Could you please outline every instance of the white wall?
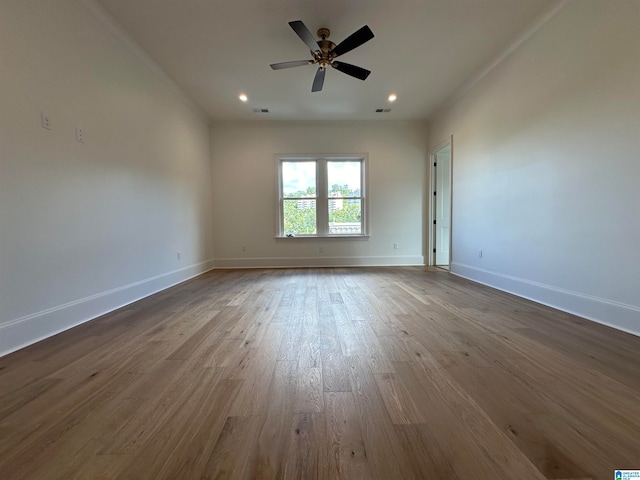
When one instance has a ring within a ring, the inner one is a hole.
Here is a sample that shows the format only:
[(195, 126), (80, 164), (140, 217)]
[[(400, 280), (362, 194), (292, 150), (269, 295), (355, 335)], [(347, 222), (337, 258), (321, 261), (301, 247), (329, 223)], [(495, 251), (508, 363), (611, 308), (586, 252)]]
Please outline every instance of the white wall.
[[(155, 70), (92, 9), (91, 4), (72, 0), (0, 0), (0, 355), (16, 349), (187, 278), (209, 268), (212, 251), (212, 225), (208, 122), (172, 85)], [(52, 131), (40, 127), (41, 111), (51, 116)], [(75, 142), (75, 126), (85, 129), (86, 143)]]
[[(430, 135), (433, 145), (453, 134), (453, 272), (640, 335), (640, 35), (640, 2), (575, 0), (564, 7), (519, 48), (464, 95), (431, 119)], [(483, 249), (483, 259), (478, 258), (478, 249)]]
[[(424, 123), (380, 121), (376, 122), (291, 123), (277, 122), (215, 123), (211, 132), (212, 150), (215, 231), (214, 238), (216, 267), (264, 266), (367, 265), (424, 264), (424, 231), (426, 208), (427, 129)], [(367, 239), (276, 239), (277, 184), (275, 154), (307, 153), (312, 154), (369, 153), (369, 185), (371, 237)], [(398, 242), (400, 248), (393, 250), (393, 242)]]

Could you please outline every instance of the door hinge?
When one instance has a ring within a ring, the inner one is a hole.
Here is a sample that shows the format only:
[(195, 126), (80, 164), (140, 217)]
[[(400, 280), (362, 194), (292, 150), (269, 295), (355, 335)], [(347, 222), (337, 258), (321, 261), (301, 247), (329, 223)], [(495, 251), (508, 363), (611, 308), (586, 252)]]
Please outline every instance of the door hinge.
[(436, 220), (433, 220), (433, 224), (436, 225)]
[(433, 253), (436, 253), (436, 248), (433, 248)]
[(435, 191), (434, 190), (433, 195), (436, 196), (437, 192)]
[(437, 162), (434, 162), (433, 166), (436, 167), (437, 166)]

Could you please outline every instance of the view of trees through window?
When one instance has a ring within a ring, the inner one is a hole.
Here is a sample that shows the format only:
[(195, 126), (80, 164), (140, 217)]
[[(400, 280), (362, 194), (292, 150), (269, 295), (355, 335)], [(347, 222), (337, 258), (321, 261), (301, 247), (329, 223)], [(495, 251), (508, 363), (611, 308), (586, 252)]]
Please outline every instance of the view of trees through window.
[(336, 234), (361, 234), (361, 219), (362, 209), (360, 195), (360, 189), (354, 189), (346, 184), (343, 185), (333, 184), (328, 194), (329, 233)]
[(284, 200), (284, 227), (285, 233), (297, 235), (302, 234), (317, 234), (316, 207), (316, 200), (307, 200), (305, 197), (305, 192), (296, 192), (294, 196), (299, 198), (295, 200)]
[(361, 162), (354, 161), (329, 161), (323, 164), (326, 168), (328, 184), (326, 195), (318, 196), (316, 182), (316, 162), (283, 162), (282, 171), (283, 199), (283, 220), (284, 234), (303, 235), (317, 235), (317, 220), (318, 202), (325, 202), (326, 212), (328, 219), (328, 234), (362, 234), (362, 226)]

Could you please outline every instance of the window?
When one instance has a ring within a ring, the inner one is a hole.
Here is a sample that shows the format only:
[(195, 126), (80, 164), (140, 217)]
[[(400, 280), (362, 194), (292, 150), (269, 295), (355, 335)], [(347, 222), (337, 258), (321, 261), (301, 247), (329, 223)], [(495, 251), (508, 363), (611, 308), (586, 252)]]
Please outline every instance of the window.
[(334, 236), (363, 236), (368, 234), (367, 210), (365, 198), (366, 188), (366, 156), (325, 156), (321, 157), (297, 156), (278, 156), (278, 236), (313, 236), (317, 237)]

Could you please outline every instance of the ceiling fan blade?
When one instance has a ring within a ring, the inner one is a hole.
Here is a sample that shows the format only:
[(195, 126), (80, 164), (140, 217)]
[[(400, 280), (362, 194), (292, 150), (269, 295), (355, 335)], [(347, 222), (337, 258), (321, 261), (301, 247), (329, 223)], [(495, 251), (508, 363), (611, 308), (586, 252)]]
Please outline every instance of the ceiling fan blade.
[(305, 25), (301, 20), (288, 22), (291, 27), (299, 37), (308, 47), (312, 52), (319, 51), (320, 48), (315, 38)]
[(273, 70), (277, 70), (295, 67), (299, 66), (308, 65), (313, 63), (313, 61), (307, 60), (299, 60), (301, 61), (280, 62), (282, 63), (271, 64), (270, 66)]
[(319, 67), (315, 75), (312, 87), (312, 92), (316, 92), (322, 90), (326, 72), (326, 69)]
[(335, 47), (333, 51), (336, 57), (348, 52), (360, 46), (375, 37), (369, 26), (365, 26), (360, 29), (348, 37)]
[(364, 81), (370, 75), (371, 71), (365, 69), (357, 66), (346, 63), (336, 61), (332, 63), (332, 66), (341, 72)]

